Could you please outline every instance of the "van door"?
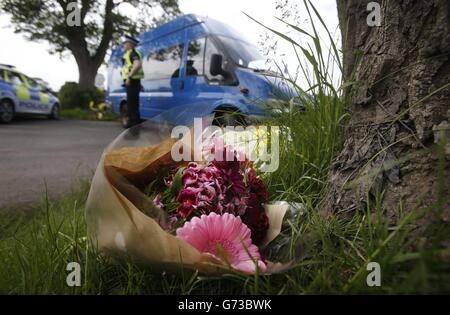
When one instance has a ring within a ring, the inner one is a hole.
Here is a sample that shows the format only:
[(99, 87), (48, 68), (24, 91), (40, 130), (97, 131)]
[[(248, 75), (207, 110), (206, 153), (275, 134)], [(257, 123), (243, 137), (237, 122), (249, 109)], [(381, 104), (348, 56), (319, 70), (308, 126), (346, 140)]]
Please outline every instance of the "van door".
[(19, 113), (31, 113), (35, 112), (35, 102), (31, 99), (31, 95), (29, 89), (26, 85), (25, 81), (21, 74), (13, 71), (6, 71), (7, 84), (11, 86), (11, 88), (14, 92), (17, 106), (16, 105), (15, 111)]
[(197, 39), (191, 40), (188, 44), (187, 55), (187, 59), (185, 68), (184, 91), (183, 97), (185, 102), (189, 108), (189, 112), (195, 117), (202, 117), (212, 112), (214, 103), (222, 99), (224, 94), (223, 86), (220, 84), (222, 79), (220, 75), (216, 76), (211, 75), (210, 70), (210, 56), (214, 53), (218, 53), (217, 49), (212, 40), (206, 37), (202, 37)]
[(35, 105), (35, 113), (49, 114), (51, 111), (51, 107), (49, 94), (47, 92), (43, 91), (41, 86), (33, 79), (26, 77), (25, 78), (28, 86), (31, 99), (34, 103)]
[(144, 106), (142, 110), (143, 117), (151, 118), (178, 105), (182, 100), (180, 93), (183, 88), (181, 77), (181, 72), (183, 47), (182, 43), (168, 48), (161, 48), (148, 54), (143, 61), (145, 79), (143, 83), (144, 90), (141, 94), (144, 98)]

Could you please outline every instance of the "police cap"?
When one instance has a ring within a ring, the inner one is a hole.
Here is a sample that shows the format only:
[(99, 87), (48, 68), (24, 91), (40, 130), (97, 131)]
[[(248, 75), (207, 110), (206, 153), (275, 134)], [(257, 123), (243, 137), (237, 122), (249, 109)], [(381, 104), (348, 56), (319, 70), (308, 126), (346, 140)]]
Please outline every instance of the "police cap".
[(131, 36), (125, 35), (124, 34), (122, 41), (122, 43), (129, 42), (133, 43), (134, 45), (138, 45), (139, 43), (139, 41), (135, 38)]

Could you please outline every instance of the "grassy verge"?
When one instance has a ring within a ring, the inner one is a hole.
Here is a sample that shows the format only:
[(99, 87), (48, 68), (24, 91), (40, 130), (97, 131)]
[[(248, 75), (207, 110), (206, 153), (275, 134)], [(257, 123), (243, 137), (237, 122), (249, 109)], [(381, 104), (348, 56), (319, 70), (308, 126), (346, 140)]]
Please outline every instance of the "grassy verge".
[[(108, 263), (90, 247), (86, 239), (86, 227), (84, 217), (84, 208), (89, 186), (89, 182), (84, 182), (75, 190), (59, 200), (45, 200), (29, 214), (0, 214), (0, 257), (0, 293), (5, 294), (218, 294), (286, 294), (339, 293), (437, 293), (450, 292), (450, 267), (448, 263), (449, 251), (440, 248), (438, 243), (429, 243), (424, 235), (419, 235), (413, 231), (419, 220), (428, 214), (428, 209), (401, 211), (402, 215), (394, 227), (389, 222), (383, 211), (377, 204), (362, 207), (350, 221), (333, 216), (325, 217), (318, 214), (314, 206), (314, 198), (304, 198), (307, 210), (292, 223), (291, 240), (287, 249), (279, 258), (300, 257), (293, 268), (285, 273), (268, 276), (244, 276), (233, 274), (220, 278), (207, 278), (194, 274), (168, 275), (125, 261), (121, 263)], [(82, 282), (80, 287), (70, 287), (66, 285), (67, 264), (71, 262), (78, 262), (81, 267)], [(382, 282), (380, 287), (371, 287), (367, 285), (366, 279), (370, 271), (365, 270), (370, 261), (379, 262), (381, 269)]]
[[(92, 111), (88, 109), (78, 108), (63, 108), (61, 111), (61, 117), (63, 118), (70, 119), (91, 120), (99, 120), (96, 118), (96, 114)], [(119, 117), (116, 113), (108, 112), (104, 114), (102, 121), (118, 121)]]

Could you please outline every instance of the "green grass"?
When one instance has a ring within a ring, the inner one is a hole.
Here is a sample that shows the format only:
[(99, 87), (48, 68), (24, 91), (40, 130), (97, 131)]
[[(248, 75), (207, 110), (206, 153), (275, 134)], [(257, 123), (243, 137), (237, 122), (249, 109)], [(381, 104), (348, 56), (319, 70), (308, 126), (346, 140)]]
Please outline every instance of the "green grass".
[[(89, 188), (89, 182), (76, 185), (76, 189), (59, 200), (46, 200), (25, 214), (0, 213), (0, 293), (15, 294), (255, 294), (394, 293), (450, 293), (450, 250), (441, 244), (450, 234), (448, 223), (436, 219), (436, 211), (448, 196), (443, 195), (438, 198), (438, 204), (423, 208), (404, 209), (399, 203), (397, 221), (391, 223), (381, 205), (382, 195), (369, 199), (356, 210), (350, 219), (331, 214), (327, 216), (319, 215), (318, 206), (324, 196), (329, 165), (343, 144), (342, 133), (346, 116), (346, 100), (340, 87), (349, 85), (342, 82), (337, 85), (332, 68), (342, 68), (338, 50), (335, 45), (325, 48), (317, 35), (317, 28), (326, 26), (320, 21), (319, 25), (314, 25), (311, 32), (291, 26), (311, 40), (302, 46), (288, 37), (298, 55), (302, 73), (308, 82), (308, 89), (295, 86), (301, 96), (307, 93), (311, 96), (282, 100), (286, 109), (294, 101), (302, 101), (305, 111), (293, 110), (275, 117), (267, 123), (283, 127), (280, 142), (280, 167), (276, 172), (264, 174), (264, 179), (270, 187), (270, 200), (285, 200), (304, 203), (304, 212), (288, 222), (289, 227), (274, 243), (286, 245), (274, 254), (277, 260), (284, 261), (294, 260), (293, 268), (281, 274), (252, 276), (231, 274), (218, 278), (209, 278), (181, 271), (179, 275), (164, 274), (145, 266), (138, 266), (131, 261), (108, 262), (90, 246), (86, 238), (86, 225), (84, 217), (84, 208)], [(80, 262), (82, 278), (82, 287), (70, 288), (66, 284), (68, 262)], [(381, 271), (381, 287), (369, 287), (366, 282), (368, 262), (380, 263)], [(416, 227), (425, 221), (435, 222), (429, 228), (421, 232)], [(444, 175), (445, 153), (441, 150), (439, 164)], [(310, 16), (318, 15), (313, 7), (306, 2)], [(442, 174), (439, 179), (445, 184)], [(294, 84), (295, 78), (288, 78)]]
[[(63, 118), (70, 119), (91, 120), (97, 120), (95, 112), (92, 111), (88, 109), (80, 108), (63, 108), (61, 111), (61, 117)], [(102, 121), (118, 121), (119, 117), (117, 114), (108, 111), (104, 115)]]
[[(238, 274), (232, 274), (219, 278), (206, 278), (196, 274), (182, 273), (178, 275), (162, 274), (148, 267), (135, 265), (131, 260), (115, 263), (106, 261), (90, 247), (86, 239), (86, 226), (84, 218), (84, 207), (90, 183), (84, 182), (79, 188), (57, 201), (47, 200), (27, 214), (2, 214), (0, 218), (1, 230), (0, 243), (0, 293), (7, 294), (213, 294), (287, 294), (340, 293), (439, 293), (450, 292), (450, 266), (448, 262), (449, 250), (441, 249), (438, 241), (430, 242), (424, 236), (413, 232), (418, 221), (429, 214), (428, 209), (399, 210), (400, 218), (395, 225), (389, 224), (383, 210), (376, 203), (360, 209), (350, 221), (334, 216), (324, 217), (318, 214), (312, 202), (313, 198), (306, 200), (306, 211), (292, 223), (292, 241), (278, 257), (284, 260), (295, 255), (297, 259), (294, 268), (282, 274), (244, 277)], [(367, 287), (366, 282), (366, 266), (369, 261), (377, 261), (381, 265), (382, 287)], [(67, 264), (73, 261), (81, 263), (82, 287), (71, 288), (66, 285)]]

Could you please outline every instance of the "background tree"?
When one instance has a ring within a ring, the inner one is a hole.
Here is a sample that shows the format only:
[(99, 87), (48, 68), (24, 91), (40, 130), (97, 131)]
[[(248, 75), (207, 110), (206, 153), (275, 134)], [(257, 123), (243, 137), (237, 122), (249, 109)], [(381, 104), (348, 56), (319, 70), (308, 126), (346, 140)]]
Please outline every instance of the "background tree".
[(449, 208), (449, 150), (444, 154), (436, 144), (446, 136), (448, 145), (450, 105), (450, 3), (446, 0), (415, 1), (411, 0), (387, 0), (377, 1), (381, 8), (381, 26), (370, 27), (367, 22), (369, 0), (337, 0), (338, 10), (343, 40), (344, 77), (349, 85), (348, 91), (350, 118), (345, 134), (345, 143), (331, 170), (330, 190), (327, 196), (324, 209), (328, 211), (350, 213), (364, 202), (382, 196), (382, 202), (389, 215), (395, 219), (400, 205), (407, 211), (417, 206), (429, 206), (434, 209), (440, 209), (439, 216), (443, 219)]
[[(98, 69), (103, 62), (109, 47), (118, 41), (123, 32), (134, 35), (141, 31), (146, 30), (179, 14), (178, 0), (104, 0), (100, 1), (88, 0), (71, 1), (67, 0), (4, 0), (0, 6), (0, 11), (11, 15), (11, 19), (15, 32), (25, 34), (30, 41), (47, 41), (51, 46), (50, 53), (62, 53), (69, 51), (74, 57), (78, 66), (79, 74), (79, 83), (81, 88), (93, 88)], [(69, 26), (67, 19), (74, 10), (68, 5), (73, 2), (77, 3), (81, 17), (79, 26)], [(121, 9), (127, 7), (132, 11), (136, 11), (136, 18), (132, 18), (123, 13)]]

